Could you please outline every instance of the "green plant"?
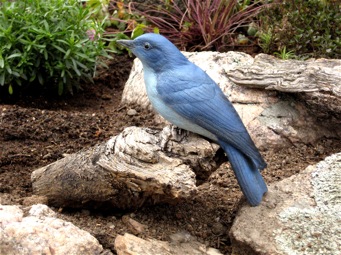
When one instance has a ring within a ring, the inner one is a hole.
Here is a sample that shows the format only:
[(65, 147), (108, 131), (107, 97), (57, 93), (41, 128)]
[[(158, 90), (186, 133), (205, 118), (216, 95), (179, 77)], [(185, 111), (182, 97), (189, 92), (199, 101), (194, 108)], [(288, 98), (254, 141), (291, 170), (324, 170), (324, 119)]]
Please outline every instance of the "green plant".
[(270, 49), (273, 37), (271, 28), (270, 30), (269, 28), (267, 31), (259, 32), (256, 33), (259, 39), (259, 45), (265, 53), (270, 53)]
[[(275, 0), (271, 8), (262, 13), (259, 17), (260, 31), (259, 35), (268, 34), (273, 34), (270, 44), (266, 47), (269, 53), (277, 52), (285, 47), (288, 51), (293, 53), (301, 58), (318, 57), (341, 58), (341, 6), (339, 1), (331, 0), (308, 0), (304, 1), (298, 0), (289, 0), (283, 1)], [(262, 37), (259, 42), (263, 42)]]
[(239, 30), (252, 22), (252, 17), (261, 12), (266, 5), (254, 0), (252, 4), (250, 1), (224, 0), (205, 0), (201, 1), (189, 0), (182, 0), (182, 6), (178, 5), (175, 1), (165, 6), (153, 5), (145, 6), (145, 11), (139, 11), (133, 4), (131, 8), (142, 16), (153, 26), (159, 28), (161, 34), (166, 36), (179, 47), (184, 50), (223, 50), (227, 47), (235, 45), (237, 35)]
[(5, 1), (1, 0), (0, 5), (0, 86), (7, 86), (10, 94), (24, 87), (32, 86), (36, 88), (45, 87), (56, 89), (59, 95), (66, 91), (72, 92), (74, 88), (79, 88), (79, 82), (83, 79), (91, 81), (95, 70), (98, 56), (108, 56), (104, 48), (102, 23), (97, 23), (90, 19), (91, 13), (88, 8), (84, 8), (77, 0), (33, 0)]
[(283, 60), (286, 60), (291, 59), (295, 57), (295, 53), (294, 55), (293, 51), (287, 51), (286, 47), (284, 45), (283, 49), (280, 50), (280, 52), (276, 52), (273, 54)]
[[(140, 35), (143, 34), (147, 27), (146, 20), (145, 22), (144, 18), (135, 13), (130, 9), (129, 5), (124, 4), (123, 0), (112, 0), (109, 4), (107, 19), (106, 24), (106, 30), (107, 30), (104, 34), (105, 40), (109, 41), (108, 47), (112, 52), (117, 53), (121, 53), (127, 49), (117, 44), (116, 41), (120, 39), (134, 39)], [(90, 0), (91, 4), (92, 2), (91, 8), (95, 8), (95, 12), (98, 12), (99, 7), (103, 10), (103, 6), (102, 2), (108, 0)], [(158, 32), (156, 29), (154, 32)]]
[(108, 4), (109, 6), (110, 0), (87, 0), (86, 2), (86, 6), (91, 9), (92, 17), (96, 18), (96, 20), (101, 20), (106, 19), (109, 15)]

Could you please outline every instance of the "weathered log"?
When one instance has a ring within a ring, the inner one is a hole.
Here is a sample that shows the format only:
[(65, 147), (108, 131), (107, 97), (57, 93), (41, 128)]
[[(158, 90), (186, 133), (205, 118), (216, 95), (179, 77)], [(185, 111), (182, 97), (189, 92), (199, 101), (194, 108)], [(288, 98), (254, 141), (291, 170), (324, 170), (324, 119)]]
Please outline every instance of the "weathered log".
[[(341, 60), (328, 60), (324, 59), (305, 61), (290, 60), (284, 61), (267, 55), (261, 54), (254, 58), (244, 53), (238, 52), (228, 52), (224, 53), (214, 52), (183, 53), (191, 61), (199, 66), (211, 76), (221, 88), (233, 104), (238, 112), (258, 148), (263, 149), (274, 149), (281, 148), (294, 144), (298, 146), (303, 143), (312, 144), (324, 137), (330, 137), (341, 138), (341, 131), (339, 127), (341, 123)], [(136, 108), (152, 108), (146, 94), (141, 62), (136, 59), (130, 76), (126, 84), (122, 98), (122, 104)]]
[(47, 197), (50, 205), (61, 207), (109, 206), (122, 209), (138, 207), (145, 203), (174, 202), (192, 195), (196, 190), (196, 176), (206, 177), (217, 168), (222, 162), (223, 157), (216, 156), (219, 146), (209, 142), (193, 134), (175, 132), (176, 130), (167, 125), (162, 131), (145, 128), (130, 127), (108, 141), (93, 147), (68, 156), (49, 165), (34, 171), (31, 176), (33, 192), (38, 195), (43, 195)]
[(271, 90), (275, 90), (283, 92), (299, 93), (302, 95), (302, 99), (313, 105), (328, 111), (334, 112), (340, 116), (341, 112), (341, 59), (314, 59), (306, 61), (292, 60), (281, 60), (265, 54), (258, 54), (255, 58), (253, 63), (248, 66), (237, 67), (226, 72), (228, 76), (236, 85), (247, 86), (253, 88), (261, 88)]

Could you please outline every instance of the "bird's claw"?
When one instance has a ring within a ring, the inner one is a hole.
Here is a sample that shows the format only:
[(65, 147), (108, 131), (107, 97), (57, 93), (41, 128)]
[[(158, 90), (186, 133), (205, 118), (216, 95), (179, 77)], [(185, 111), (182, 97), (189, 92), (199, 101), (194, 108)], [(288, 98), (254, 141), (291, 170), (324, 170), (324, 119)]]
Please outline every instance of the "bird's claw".
[(189, 131), (179, 128), (173, 125), (167, 125), (163, 130), (161, 135), (160, 146), (162, 151), (166, 151), (167, 149), (168, 142), (172, 140), (173, 141), (180, 142), (186, 137), (189, 135)]

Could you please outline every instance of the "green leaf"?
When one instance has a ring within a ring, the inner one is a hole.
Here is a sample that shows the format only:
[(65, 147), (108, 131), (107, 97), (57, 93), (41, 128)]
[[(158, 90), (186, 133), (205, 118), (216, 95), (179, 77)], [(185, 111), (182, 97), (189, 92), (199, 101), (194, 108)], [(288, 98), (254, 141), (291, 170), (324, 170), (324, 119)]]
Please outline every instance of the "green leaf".
[(41, 74), (42, 73), (38, 73), (37, 77), (38, 75), (38, 80), (41, 85), (44, 85), (44, 80)]
[(58, 46), (54, 44), (52, 44), (52, 46), (65, 54), (67, 52), (65, 50)]
[(81, 74), (77, 67), (76, 60), (75, 62), (74, 58), (71, 58), (73, 65), (73, 69), (79, 77), (80, 75), (81, 77)]
[(2, 58), (0, 58), (0, 68), (4, 68), (4, 59)]
[(85, 60), (89, 61), (90, 62), (96, 62), (96, 60), (91, 58), (89, 58), (89, 56), (85, 54), (78, 52), (77, 51), (76, 55), (81, 57)]
[(153, 29), (153, 33), (158, 34), (160, 34), (159, 28), (158, 27), (154, 27)]
[(68, 45), (70, 44), (66, 41), (61, 39), (57, 39), (57, 41), (67, 45)]
[(20, 76), (22, 79), (27, 80), (27, 77), (25, 73), (22, 73)]
[(59, 81), (58, 88), (58, 95), (62, 95), (63, 93), (64, 85), (62, 81)]
[(15, 54), (11, 54), (11, 55), (6, 58), (9, 59), (17, 57), (21, 57), (23, 55), (20, 53), (13, 53)]
[(144, 30), (143, 30), (146, 26), (142, 24), (138, 24), (135, 29), (134, 29), (132, 33), (131, 38), (134, 39), (139, 36), (143, 34), (144, 32)]
[(89, 68), (80, 62), (76, 60), (74, 60), (77, 64), (77, 65), (86, 70)]
[(68, 49), (65, 54), (64, 59), (67, 59), (69, 56), (71, 52), (71, 49)]
[(48, 60), (48, 54), (46, 49), (44, 49), (43, 52), (45, 60)]
[(8, 73), (11, 74), (12, 74), (12, 71), (9, 65), (6, 65), (5, 67)]
[(44, 27), (46, 31), (49, 31), (49, 26), (46, 20), (43, 20)]
[(12, 75), (14, 75), (16, 77), (20, 77), (20, 74), (18, 72), (14, 71), (12, 71)]
[(8, 88), (8, 91), (11, 96), (13, 93), (13, 88), (11, 84), (10, 84)]
[(2, 72), (0, 75), (0, 84), (2, 87), (5, 83), (5, 72)]

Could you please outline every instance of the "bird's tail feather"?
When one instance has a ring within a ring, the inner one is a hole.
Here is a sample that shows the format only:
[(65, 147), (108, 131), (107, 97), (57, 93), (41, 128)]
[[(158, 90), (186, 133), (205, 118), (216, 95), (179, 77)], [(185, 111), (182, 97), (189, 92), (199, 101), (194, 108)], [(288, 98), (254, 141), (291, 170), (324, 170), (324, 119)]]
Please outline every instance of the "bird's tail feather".
[(235, 174), (242, 191), (247, 200), (252, 206), (256, 206), (260, 203), (265, 192), (267, 192), (267, 187), (262, 176), (257, 168), (250, 159), (238, 150), (228, 144), (224, 142), (220, 141), (219, 143), (226, 153), (229, 159), (229, 161)]

